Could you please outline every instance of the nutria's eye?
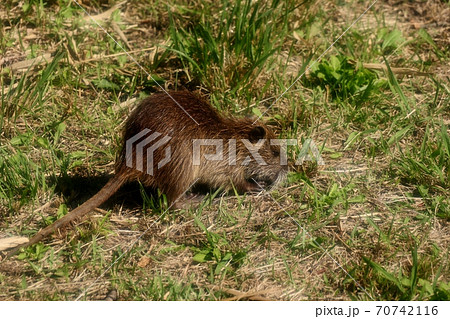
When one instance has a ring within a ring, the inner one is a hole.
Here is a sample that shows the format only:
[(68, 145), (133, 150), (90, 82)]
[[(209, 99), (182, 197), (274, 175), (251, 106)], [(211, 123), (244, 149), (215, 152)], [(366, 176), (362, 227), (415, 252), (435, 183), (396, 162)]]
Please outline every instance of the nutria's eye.
[(255, 126), (257, 127), (253, 127), (249, 134), (249, 141), (253, 143), (256, 142), (265, 137), (266, 133), (265, 129), (261, 126)]

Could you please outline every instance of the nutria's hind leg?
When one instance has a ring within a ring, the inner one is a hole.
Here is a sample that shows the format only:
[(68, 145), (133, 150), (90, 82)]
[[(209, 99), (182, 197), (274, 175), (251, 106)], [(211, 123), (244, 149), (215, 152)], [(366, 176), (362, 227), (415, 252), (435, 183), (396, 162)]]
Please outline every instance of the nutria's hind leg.
[(163, 193), (166, 194), (167, 200), (169, 204), (173, 209), (177, 209), (188, 208), (191, 206), (196, 206), (203, 200), (204, 196), (197, 196), (193, 194), (186, 195), (186, 192), (190, 191), (196, 182), (191, 179), (186, 178), (182, 179), (180, 178), (176, 184), (172, 184), (170, 188), (163, 190)]
[(175, 185), (172, 185), (172, 187), (168, 189), (161, 189), (161, 190), (166, 196), (169, 207), (176, 209), (180, 208), (178, 203), (182, 203), (185, 197), (185, 192), (189, 190), (188, 189), (189, 185), (186, 186), (180, 183), (179, 183)]

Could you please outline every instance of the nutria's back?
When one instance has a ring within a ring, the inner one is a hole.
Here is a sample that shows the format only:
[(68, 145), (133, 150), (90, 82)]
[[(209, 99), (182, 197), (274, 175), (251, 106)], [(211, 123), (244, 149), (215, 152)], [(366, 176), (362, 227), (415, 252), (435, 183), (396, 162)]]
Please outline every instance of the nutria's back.
[[(180, 136), (201, 138), (200, 136), (212, 138), (212, 136), (219, 136), (222, 134), (229, 134), (234, 131), (233, 122), (235, 126), (239, 121), (230, 121), (222, 116), (204, 99), (193, 93), (186, 91), (169, 92), (170, 96), (165, 93), (158, 93), (151, 96), (142, 101), (140, 105), (135, 109), (129, 117), (125, 125), (124, 132), (124, 142), (137, 134), (145, 128), (149, 128), (166, 135)], [(252, 122), (247, 121), (246, 125)]]

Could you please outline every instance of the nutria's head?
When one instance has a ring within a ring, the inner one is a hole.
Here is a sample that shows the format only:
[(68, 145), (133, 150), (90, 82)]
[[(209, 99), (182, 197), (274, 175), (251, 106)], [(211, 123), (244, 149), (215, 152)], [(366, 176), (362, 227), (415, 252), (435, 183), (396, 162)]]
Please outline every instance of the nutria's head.
[(287, 174), (288, 168), (287, 162), (281, 146), (272, 130), (261, 123), (257, 123), (256, 125), (252, 125), (247, 132), (243, 134), (248, 136), (241, 141), (241, 147), (238, 146), (238, 157), (243, 168), (246, 181), (255, 185), (255, 189), (266, 188), (271, 188), (283, 181)]

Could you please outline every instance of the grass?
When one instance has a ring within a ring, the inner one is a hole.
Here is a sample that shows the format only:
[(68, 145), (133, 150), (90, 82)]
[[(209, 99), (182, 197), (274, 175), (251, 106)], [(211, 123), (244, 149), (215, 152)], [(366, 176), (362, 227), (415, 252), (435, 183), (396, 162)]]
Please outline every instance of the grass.
[[(127, 185), (86, 221), (25, 250), (14, 259), (0, 261), (0, 300), (44, 300), (103, 299), (112, 292), (121, 300), (450, 300), (449, 228), (450, 210), (450, 114), (448, 2), (432, 3), (378, 3), (340, 39), (320, 61), (315, 61), (370, 4), (362, 2), (308, 1), (221, 1), (220, 6), (210, 1), (145, 2), (140, 0), (104, 3), (95, 1), (83, 6), (112, 37), (92, 22), (77, 4), (69, 0), (8, 2), (0, 4), (0, 93), (0, 237), (30, 236), (85, 201), (105, 184), (121, 142), (121, 126), (137, 101), (158, 90), (158, 84), (171, 89), (187, 88), (209, 95), (212, 105), (225, 114), (262, 116), (281, 138), (295, 138), (304, 143), (313, 140), (326, 165), (310, 161), (295, 165), (296, 159), (305, 153), (301, 146), (290, 148), (291, 171), (285, 184), (269, 194), (224, 196), (217, 192), (196, 209), (164, 212), (164, 198), (151, 196), (138, 184)], [(128, 57), (120, 47), (126, 48), (141, 67)], [(433, 16), (434, 26), (427, 25), (427, 16)]]

